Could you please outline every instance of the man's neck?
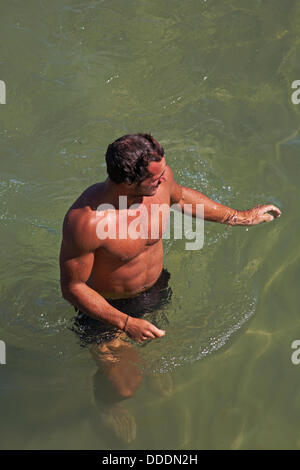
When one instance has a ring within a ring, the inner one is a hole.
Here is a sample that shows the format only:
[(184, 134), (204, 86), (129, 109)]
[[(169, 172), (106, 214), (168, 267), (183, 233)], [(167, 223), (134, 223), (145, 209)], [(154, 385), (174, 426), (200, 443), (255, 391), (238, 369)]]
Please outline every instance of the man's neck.
[[(106, 192), (112, 204), (115, 208), (119, 209), (120, 196), (126, 197), (125, 202), (127, 202), (127, 209), (134, 204), (139, 204), (143, 203), (143, 196), (139, 195), (132, 194), (122, 183), (118, 184), (114, 183), (109, 177), (105, 180)], [(123, 204), (124, 207), (124, 201)]]

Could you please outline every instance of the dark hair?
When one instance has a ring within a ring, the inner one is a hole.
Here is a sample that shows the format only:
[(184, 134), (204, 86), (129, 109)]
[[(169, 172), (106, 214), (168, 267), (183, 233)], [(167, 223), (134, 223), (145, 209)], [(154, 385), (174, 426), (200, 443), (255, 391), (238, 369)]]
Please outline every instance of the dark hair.
[(139, 134), (129, 134), (121, 137), (108, 146), (106, 153), (107, 172), (111, 180), (117, 183), (125, 183), (130, 184), (135, 183), (139, 183), (150, 176), (147, 167), (151, 161), (160, 161), (164, 155), (164, 148), (153, 138), (151, 134), (137, 133)]

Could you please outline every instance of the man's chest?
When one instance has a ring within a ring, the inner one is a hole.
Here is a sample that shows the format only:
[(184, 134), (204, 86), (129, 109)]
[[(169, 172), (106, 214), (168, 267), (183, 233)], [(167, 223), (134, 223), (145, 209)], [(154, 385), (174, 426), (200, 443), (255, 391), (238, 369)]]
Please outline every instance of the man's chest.
[(97, 237), (102, 240), (101, 244), (103, 249), (112, 255), (125, 260), (130, 259), (135, 257), (144, 251), (150, 246), (159, 242), (168, 228), (169, 223), (170, 209), (169, 198), (163, 194), (158, 197), (147, 198), (144, 203), (131, 206), (129, 209), (117, 210), (109, 210), (100, 216), (97, 225)]

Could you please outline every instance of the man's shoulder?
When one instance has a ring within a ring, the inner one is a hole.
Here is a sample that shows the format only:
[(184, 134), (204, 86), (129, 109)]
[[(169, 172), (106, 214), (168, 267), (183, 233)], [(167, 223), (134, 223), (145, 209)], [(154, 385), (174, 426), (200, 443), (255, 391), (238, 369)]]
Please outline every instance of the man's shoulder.
[(104, 182), (100, 182), (92, 185), (85, 189), (73, 203), (68, 210), (67, 215), (71, 210), (78, 209), (84, 209), (88, 208), (92, 210), (96, 210), (99, 200), (101, 204), (101, 198), (104, 193)]
[(173, 177), (173, 172), (171, 168), (168, 164), (166, 164), (165, 173), (166, 179), (172, 179)]
[(95, 249), (99, 246), (100, 242), (96, 235), (97, 215), (97, 208), (100, 203), (101, 205), (101, 194), (103, 191), (103, 183), (96, 183), (85, 190), (72, 205), (68, 210), (64, 218), (63, 227), (63, 236), (64, 240), (68, 240), (74, 244)]
[(165, 175), (166, 173), (166, 181), (168, 185), (169, 192), (170, 194), (171, 204), (175, 204), (179, 202), (181, 198), (182, 192), (181, 186), (175, 181), (172, 169), (169, 165), (167, 165)]

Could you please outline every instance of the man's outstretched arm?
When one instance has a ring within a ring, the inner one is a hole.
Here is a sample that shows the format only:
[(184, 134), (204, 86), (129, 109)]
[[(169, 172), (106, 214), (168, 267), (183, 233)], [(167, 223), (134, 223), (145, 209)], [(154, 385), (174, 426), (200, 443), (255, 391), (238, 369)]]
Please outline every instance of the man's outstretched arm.
[(271, 204), (265, 204), (256, 206), (248, 210), (237, 210), (221, 204), (217, 203), (198, 191), (194, 189), (179, 185), (173, 178), (172, 170), (168, 166), (171, 188), (171, 204), (178, 204), (183, 212), (185, 206), (185, 213), (197, 217), (197, 204), (202, 204), (204, 208), (204, 220), (216, 222), (229, 225), (255, 225), (264, 222), (269, 222), (281, 215), (281, 211), (275, 206)]

